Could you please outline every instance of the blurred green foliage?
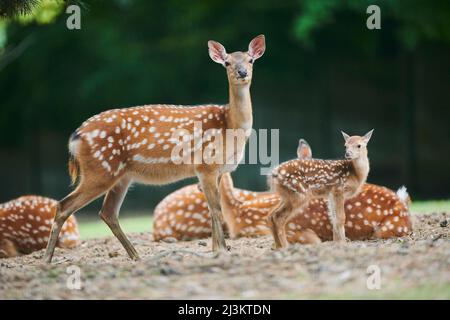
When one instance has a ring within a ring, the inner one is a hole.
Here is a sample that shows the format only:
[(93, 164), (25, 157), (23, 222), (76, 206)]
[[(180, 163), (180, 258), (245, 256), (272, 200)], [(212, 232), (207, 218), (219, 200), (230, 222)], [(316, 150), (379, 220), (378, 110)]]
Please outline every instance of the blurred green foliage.
[[(388, 0), (384, 1), (342, 0), (231, 1), (227, 0), (192, 1), (174, 0), (161, 1), (139, 0), (86, 0), (81, 2), (81, 30), (67, 30), (65, 7), (72, 2), (44, 0), (29, 16), (0, 21), (0, 160), (4, 169), (0, 169), (3, 180), (12, 182), (0, 185), (0, 195), (6, 198), (16, 194), (42, 192), (55, 197), (63, 196), (68, 190), (68, 179), (65, 169), (67, 157), (66, 141), (69, 135), (87, 118), (106, 109), (152, 103), (194, 104), (205, 103), (226, 103), (228, 94), (226, 77), (223, 69), (208, 58), (206, 42), (211, 39), (221, 41), (229, 51), (246, 50), (249, 40), (260, 33), (266, 34), (267, 48), (265, 56), (256, 63), (252, 91), (254, 106), (255, 128), (280, 128), (280, 161), (293, 157), (298, 137), (304, 137), (311, 143), (317, 156), (336, 157), (341, 155), (342, 147), (338, 129), (345, 128), (350, 132), (365, 132), (375, 126), (373, 178), (380, 183), (398, 185), (403, 182), (422, 195), (443, 195), (450, 182), (440, 181), (434, 185), (414, 183), (414, 179), (436, 179), (450, 170), (437, 155), (437, 150), (445, 150), (445, 139), (430, 140), (434, 135), (445, 136), (449, 128), (443, 122), (448, 111), (444, 89), (449, 76), (441, 68), (447, 66), (450, 40), (450, 1)], [(259, 169), (240, 166), (236, 175), (239, 186), (258, 189), (265, 189), (265, 179), (258, 176)], [(370, 32), (366, 27), (366, 7), (377, 3), (381, 8), (382, 30)], [(415, 161), (421, 167), (420, 175), (415, 172)], [(160, 198), (168, 190), (163, 190), (156, 198)]]
[[(364, 13), (369, 5), (378, 5), (381, 9), (381, 13), (383, 22), (394, 23), (396, 26), (394, 30), (397, 40), (408, 49), (412, 49), (424, 41), (433, 41), (446, 43), (450, 43), (450, 1), (440, 0), (428, 1), (414, 0), (305, 0), (300, 2), (300, 13), (294, 27), (296, 33), (301, 40), (310, 45), (313, 40), (313, 35), (329, 25), (335, 24), (337, 13), (344, 12)], [(362, 21), (367, 17), (360, 15)], [(353, 44), (358, 45), (358, 41)]]
[[(60, 14), (62, 10), (69, 2), (62, 0), (20, 0), (22, 1), (14, 0), (11, 1), (7, 0), (3, 0), (4, 2), (0, 8), (7, 7), (6, 13), (4, 12), (5, 16), (0, 15), (1, 19), (6, 22), (18, 22), (24, 24), (34, 22), (38, 24), (46, 24), (54, 22), (55, 18)], [(11, 4), (15, 2), (19, 4), (13, 5)], [(11, 5), (7, 5), (9, 1)]]
[(38, 24), (46, 24), (54, 22), (56, 18), (62, 11), (66, 3), (62, 0), (41, 0), (38, 6), (36, 6), (32, 13), (27, 15), (20, 15), (16, 18), (20, 23), (25, 24), (35, 22)]
[[(71, 129), (88, 115), (112, 106), (163, 101), (179, 103), (190, 99), (195, 91), (198, 103), (218, 95), (225, 101), (227, 91), (216, 85), (225, 81), (217, 81), (216, 66), (206, 61), (205, 43), (208, 38), (218, 39), (232, 48), (245, 48), (245, 41), (255, 35), (264, 32), (269, 34), (269, 49), (272, 55), (289, 55), (278, 52), (288, 45), (304, 50), (303, 59), (314, 53), (325, 55), (316, 48), (333, 48), (333, 55), (345, 50), (350, 46), (364, 55), (378, 54), (384, 37), (390, 37), (400, 45), (410, 48), (427, 41), (450, 43), (450, 2), (410, 0), (368, 1), (355, 0), (253, 1), (191, 1), (171, 0), (162, 2), (139, 0), (83, 1), (82, 31), (68, 31), (64, 25), (67, 17), (62, 11), (68, 3), (60, 0), (42, 0), (31, 14), (0, 23), (0, 44), (13, 48), (28, 36), (33, 43), (11, 68), (4, 70), (0, 81), (3, 89), (11, 94), (4, 95), (0, 121), (0, 143), (16, 143), (19, 137), (11, 132), (8, 119), (22, 117), (40, 121), (40, 125), (57, 130)], [(391, 29), (396, 35), (367, 36), (365, 8), (370, 4), (379, 4), (382, 8), (382, 27)], [(173, 69), (165, 66), (167, 60), (177, 64)], [(280, 69), (267, 72), (284, 73)], [(20, 83), (20, 90), (13, 83)]]

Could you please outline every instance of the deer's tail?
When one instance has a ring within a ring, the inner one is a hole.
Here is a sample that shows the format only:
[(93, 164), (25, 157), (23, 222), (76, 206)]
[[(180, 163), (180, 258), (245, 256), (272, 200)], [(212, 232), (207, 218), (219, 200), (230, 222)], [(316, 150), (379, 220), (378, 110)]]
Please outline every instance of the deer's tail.
[(407, 189), (405, 186), (401, 186), (397, 191), (396, 193), (399, 198), (404, 204), (407, 208), (409, 208), (411, 203), (411, 199), (407, 191)]
[(397, 195), (402, 203), (404, 204), (407, 209), (405, 218), (407, 222), (407, 226), (409, 227), (409, 231), (415, 229), (415, 225), (417, 225), (417, 217), (410, 214), (409, 215), (409, 211), (411, 203), (411, 199), (409, 195), (405, 186), (401, 186), (397, 191)]
[(79, 133), (75, 132), (70, 136), (69, 143), (69, 147), (70, 157), (68, 163), (68, 168), (71, 179), (71, 186), (75, 185), (78, 179), (80, 172), (80, 167), (79, 162), (76, 157), (78, 150), (78, 146), (80, 142), (80, 138)]

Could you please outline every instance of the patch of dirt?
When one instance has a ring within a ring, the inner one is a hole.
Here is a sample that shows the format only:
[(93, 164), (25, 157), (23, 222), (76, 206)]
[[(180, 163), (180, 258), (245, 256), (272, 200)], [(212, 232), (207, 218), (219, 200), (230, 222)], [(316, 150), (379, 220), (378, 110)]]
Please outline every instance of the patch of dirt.
[[(415, 216), (415, 232), (410, 237), (380, 241), (358, 241), (342, 244), (328, 242), (317, 245), (294, 245), (285, 250), (271, 250), (272, 240), (270, 236), (258, 238), (244, 238), (226, 241), (231, 248), (230, 254), (214, 257), (211, 252), (209, 239), (186, 242), (166, 243), (151, 242), (151, 234), (131, 234), (131, 239), (141, 256), (141, 260), (136, 262), (129, 259), (117, 240), (113, 237), (84, 241), (81, 246), (72, 250), (56, 249), (53, 265), (46, 265), (41, 262), (43, 251), (20, 257), (0, 260), (0, 298), (7, 299), (185, 299), (243, 298), (248, 299), (369, 297), (376, 290), (378, 297), (400, 297), (397, 293), (435, 286), (450, 288), (450, 214), (444, 213)], [(381, 290), (368, 289), (366, 283), (368, 276), (367, 269), (371, 264), (380, 267)], [(78, 266), (81, 277), (81, 290), (69, 289), (71, 283), (70, 266)], [(442, 290), (430, 290), (429, 298), (443, 298)]]

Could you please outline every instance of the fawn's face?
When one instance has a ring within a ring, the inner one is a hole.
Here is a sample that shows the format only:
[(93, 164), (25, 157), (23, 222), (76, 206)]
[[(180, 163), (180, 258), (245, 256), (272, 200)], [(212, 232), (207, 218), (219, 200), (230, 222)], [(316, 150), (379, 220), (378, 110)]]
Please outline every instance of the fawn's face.
[(367, 155), (367, 145), (371, 137), (373, 130), (373, 129), (366, 134), (367, 135), (361, 136), (350, 136), (345, 133), (341, 131), (343, 136), (345, 140), (345, 149), (346, 147), (345, 157), (348, 159), (356, 159), (360, 157), (361, 156)]
[(213, 41), (208, 41), (209, 54), (212, 60), (223, 65), (226, 69), (229, 82), (232, 85), (243, 85), (251, 83), (253, 66), (254, 61), (262, 56), (265, 50), (265, 40), (264, 35), (259, 35), (250, 42), (248, 52), (236, 52), (227, 54), (225, 48), (220, 43)]

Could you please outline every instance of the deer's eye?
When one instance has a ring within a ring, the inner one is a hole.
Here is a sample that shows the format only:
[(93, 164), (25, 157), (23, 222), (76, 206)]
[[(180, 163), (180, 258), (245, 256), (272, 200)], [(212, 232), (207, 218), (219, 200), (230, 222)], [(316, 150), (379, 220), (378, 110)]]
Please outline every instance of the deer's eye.
[(253, 64), (254, 60), (252, 59), (250, 59), (249, 62), (251, 64)]
[(226, 61), (225, 64), (225, 66), (230, 66), (230, 63)]
[(359, 148), (361, 148), (361, 144), (360, 144), (356, 146)]

